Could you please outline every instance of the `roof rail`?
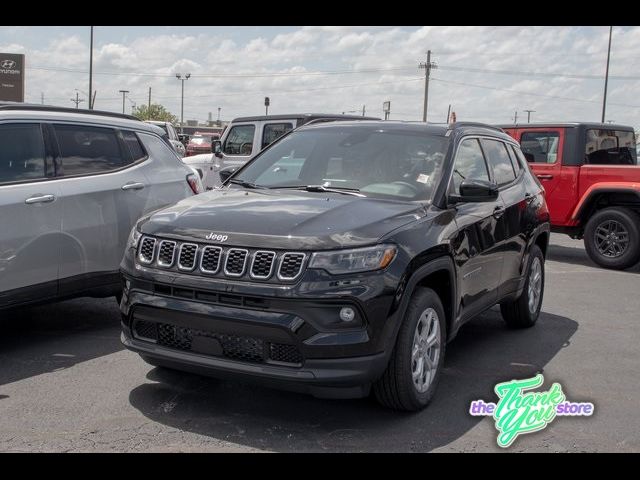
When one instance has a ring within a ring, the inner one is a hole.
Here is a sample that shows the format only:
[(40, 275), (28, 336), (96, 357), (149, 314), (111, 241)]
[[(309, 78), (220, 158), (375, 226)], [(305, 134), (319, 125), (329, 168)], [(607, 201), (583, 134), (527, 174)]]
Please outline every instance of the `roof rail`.
[(504, 130), (502, 128), (489, 124), (478, 122), (468, 122), (464, 121), (462, 122), (458, 122), (450, 123), (449, 125), (458, 127), (463, 126), (474, 126), (492, 129), (504, 133)]
[(91, 115), (96, 115), (113, 117), (141, 121), (136, 117), (130, 115), (113, 112), (103, 111), (97, 110), (79, 109), (67, 107), (62, 107), (33, 104), (29, 104), (10, 102), (0, 102), (0, 110), (20, 110), (43, 111), (70, 113), (75, 113)]

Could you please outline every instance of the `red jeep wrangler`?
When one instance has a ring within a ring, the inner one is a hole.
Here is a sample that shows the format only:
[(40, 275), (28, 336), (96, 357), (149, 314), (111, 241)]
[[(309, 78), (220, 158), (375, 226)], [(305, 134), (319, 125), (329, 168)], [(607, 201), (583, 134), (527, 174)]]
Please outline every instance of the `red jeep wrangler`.
[(637, 158), (633, 127), (595, 123), (559, 123), (550, 124), (502, 125), (503, 129), (520, 143), (522, 150), (534, 173), (541, 181), (546, 191), (546, 197), (550, 212), (553, 231), (567, 233), (573, 238), (583, 238), (587, 253), (593, 261), (603, 267), (624, 270), (640, 261), (640, 169)]

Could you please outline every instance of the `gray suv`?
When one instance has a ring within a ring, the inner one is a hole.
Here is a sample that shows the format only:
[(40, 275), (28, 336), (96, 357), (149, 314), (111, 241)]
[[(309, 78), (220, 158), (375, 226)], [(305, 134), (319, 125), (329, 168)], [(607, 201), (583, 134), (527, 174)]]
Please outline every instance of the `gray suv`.
[(180, 159), (164, 137), (162, 129), (128, 116), (113, 113), (19, 104), (0, 104), (0, 309), (30, 303), (83, 295), (100, 296), (118, 295), (121, 290), (118, 270), (131, 228), (141, 216), (198, 193), (199, 179)]

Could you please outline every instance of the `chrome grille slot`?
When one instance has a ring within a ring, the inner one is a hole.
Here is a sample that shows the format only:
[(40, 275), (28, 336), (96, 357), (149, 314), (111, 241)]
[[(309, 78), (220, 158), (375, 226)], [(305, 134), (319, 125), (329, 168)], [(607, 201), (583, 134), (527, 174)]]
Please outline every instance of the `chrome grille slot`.
[(200, 270), (204, 273), (210, 274), (214, 274), (219, 272), (222, 253), (222, 248), (213, 246), (205, 246), (202, 250), (200, 262)]
[(181, 270), (191, 271), (195, 268), (198, 248), (196, 244), (187, 243), (183, 243), (180, 247), (179, 251), (178, 264), (178, 268)]
[(302, 269), (306, 255), (304, 253), (288, 252), (282, 255), (278, 271), (278, 278), (281, 280), (294, 280), (302, 273)]
[(276, 253), (272, 251), (256, 251), (253, 256), (250, 272), (250, 277), (257, 279), (268, 279), (272, 274), (275, 261)]
[(140, 242), (140, 245), (138, 255), (138, 259), (140, 263), (147, 264), (151, 264), (154, 258), (156, 239), (148, 237), (144, 237)]
[(168, 240), (162, 240), (159, 245), (157, 262), (158, 266), (168, 268), (173, 265), (174, 261), (176, 242)]
[(235, 277), (239, 277), (243, 275), (245, 271), (248, 255), (247, 249), (231, 248), (227, 251), (226, 260), (224, 269), (224, 273), (228, 276)]

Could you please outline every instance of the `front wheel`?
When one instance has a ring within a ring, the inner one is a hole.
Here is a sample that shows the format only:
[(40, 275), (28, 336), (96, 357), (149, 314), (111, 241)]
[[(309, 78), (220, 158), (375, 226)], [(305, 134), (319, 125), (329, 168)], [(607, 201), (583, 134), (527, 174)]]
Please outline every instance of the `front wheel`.
[(527, 269), (527, 275), (525, 284), (521, 294), (516, 300), (501, 302), (500, 307), (501, 313), (504, 320), (509, 327), (516, 328), (525, 328), (532, 327), (538, 319), (542, 304), (544, 289), (545, 272), (544, 271), (544, 257), (541, 250), (537, 245), (533, 245), (530, 251)]
[(382, 405), (396, 410), (415, 411), (426, 407), (434, 395), (442, 371), (446, 342), (446, 326), (444, 310), (438, 295), (430, 288), (420, 288), (412, 296), (404, 319), (399, 331), (395, 346), (388, 366), (381, 379), (374, 384), (374, 392), (377, 399)]
[(640, 216), (633, 211), (622, 207), (613, 207), (597, 211), (589, 220), (586, 225), (584, 235), (585, 250), (592, 261), (604, 268), (619, 269), (626, 269), (636, 264), (640, 259)]

